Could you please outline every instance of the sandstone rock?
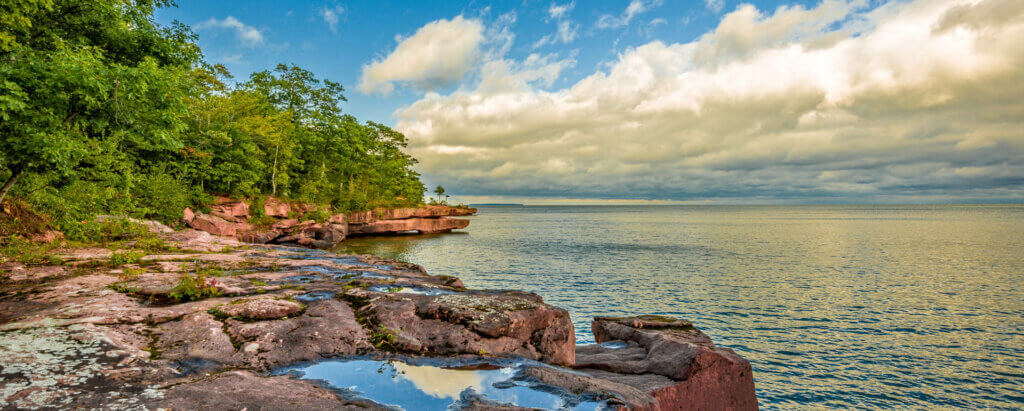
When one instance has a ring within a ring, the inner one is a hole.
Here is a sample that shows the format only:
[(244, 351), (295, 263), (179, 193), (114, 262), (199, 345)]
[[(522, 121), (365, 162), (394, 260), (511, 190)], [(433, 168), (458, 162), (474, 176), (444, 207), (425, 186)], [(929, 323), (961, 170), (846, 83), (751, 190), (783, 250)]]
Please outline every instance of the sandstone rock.
[(231, 238), (214, 236), (207, 232), (193, 229), (186, 229), (161, 236), (166, 240), (172, 242), (180, 248), (187, 250), (202, 252), (218, 251), (222, 250), (226, 247), (236, 247), (242, 244), (235, 239)]
[(204, 360), (200, 368), (212, 368), (229, 361), (235, 350), (231, 340), (222, 330), (223, 324), (215, 319), (212, 315), (204, 312), (197, 312), (183, 316), (181, 320), (164, 323), (158, 326), (156, 330), (157, 334), (154, 345), (159, 348), (158, 352), (161, 358), (176, 360), (180, 363), (194, 359), (200, 359)]
[(334, 214), (336, 215), (333, 215), (329, 218), (328, 222), (336, 224), (347, 224), (346, 214)]
[(248, 220), (249, 216), (249, 206), (245, 201), (237, 200), (232, 200), (228, 198), (220, 197), (218, 199), (218, 203), (210, 207), (210, 214), (231, 222), (244, 222)]
[(232, 363), (264, 370), (279, 366), (329, 357), (355, 354), (371, 348), (366, 331), (356, 320), (353, 310), (346, 304), (336, 300), (329, 299), (311, 302), (302, 316), (280, 320), (246, 322), (230, 319), (225, 322), (227, 332), (240, 346), (240, 350), (231, 358)]
[(467, 227), (470, 224), (468, 220), (448, 218), (447, 217), (435, 218), (423, 218), (416, 217), (412, 218), (397, 220), (381, 220), (361, 225), (349, 226), (350, 234), (378, 234), (397, 233), (415, 231), (422, 233), (439, 233)]
[(286, 218), (291, 210), (291, 208), (289, 204), (273, 197), (268, 197), (264, 202), (264, 214), (268, 216), (283, 218)]
[(194, 220), (195, 216), (195, 214), (191, 208), (187, 207), (183, 210), (183, 215), (182, 220), (184, 223), (189, 224)]
[(283, 230), (291, 228), (298, 224), (298, 220), (294, 219), (286, 219), (278, 221), (271, 225), (271, 228), (278, 230)]
[(567, 311), (543, 303), (541, 298), (535, 294), (515, 291), (497, 292), (470, 292), (441, 295), (384, 294), (355, 289), (348, 291), (347, 295), (368, 301), (360, 310), (361, 314), (392, 331), (396, 339), (396, 349), (434, 354), (479, 353), (499, 354), (507, 353), (561, 365), (573, 365), (575, 338), (574, 329)]
[(576, 351), (576, 368), (597, 378), (628, 385), (642, 390), (658, 401), (655, 405), (631, 404), (631, 408), (656, 410), (675, 409), (708, 409), (757, 410), (757, 403), (750, 364), (731, 350), (714, 346), (709, 337), (694, 328), (687, 322), (668, 317), (645, 316), (619, 318), (597, 317), (591, 325), (597, 342), (622, 341), (630, 344), (628, 348), (613, 349), (596, 345), (581, 347)]
[(163, 391), (163, 398), (150, 401), (147, 405), (149, 409), (175, 409), (179, 410), (210, 409), (230, 410), (319, 409), (376, 410), (381, 408), (368, 403), (341, 399), (335, 392), (311, 382), (283, 376), (263, 377), (247, 371), (231, 371), (183, 384), (179, 384)]
[(265, 320), (282, 318), (294, 315), (302, 311), (304, 307), (297, 303), (285, 300), (270, 298), (254, 298), (256, 299), (237, 300), (225, 305), (219, 306), (216, 310), (219, 314), (227, 317), (254, 320)]
[(280, 231), (272, 229), (266, 229), (262, 230), (257, 229), (253, 230), (238, 232), (237, 235), (238, 239), (247, 243), (264, 244), (269, 243), (283, 234)]
[[(130, 222), (144, 226), (148, 231), (154, 234), (161, 234), (174, 233), (173, 229), (157, 221), (149, 220), (142, 220), (129, 217), (104, 215), (98, 215), (96, 218), (97, 221), (102, 222), (114, 220), (126, 220)], [(186, 208), (186, 212), (190, 212), (192, 211)]]
[(233, 237), (240, 231), (249, 231), (252, 229), (251, 225), (245, 222), (230, 222), (214, 215), (204, 214), (199, 213), (195, 215), (191, 222), (187, 223), (190, 227), (216, 235)]

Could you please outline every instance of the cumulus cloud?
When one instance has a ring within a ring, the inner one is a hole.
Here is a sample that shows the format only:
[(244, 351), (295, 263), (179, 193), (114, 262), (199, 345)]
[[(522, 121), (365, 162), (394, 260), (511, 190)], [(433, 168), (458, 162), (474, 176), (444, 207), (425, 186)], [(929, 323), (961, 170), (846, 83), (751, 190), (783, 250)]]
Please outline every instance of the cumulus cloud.
[(344, 8), (340, 6), (334, 7), (324, 7), (320, 10), (320, 14), (329, 27), (332, 32), (336, 32), (340, 16), (344, 13)]
[(419, 29), (411, 36), (401, 39), (393, 51), (385, 57), (363, 67), (359, 87), (363, 93), (390, 93), (394, 88), (395, 83), (405, 83), (422, 90), (433, 90), (454, 84), (475, 67), (482, 57), (481, 46), (484, 40), (484, 25), (478, 20), (458, 16), (450, 20), (442, 19), (427, 24)]
[(222, 29), (227, 29), (233, 31), (237, 39), (246, 47), (254, 47), (264, 44), (264, 39), (261, 31), (251, 26), (245, 24), (232, 16), (228, 16), (222, 19), (211, 18), (194, 26), (195, 30)]
[(618, 16), (607, 14), (600, 16), (596, 23), (596, 27), (602, 29), (616, 28), (628, 25), (633, 18), (661, 4), (661, 0), (632, 0), (625, 10)]
[(768, 13), (745, 5), (724, 16), (718, 27), (692, 42), (669, 44), (656, 41), (628, 50), (609, 66), (563, 89), (545, 90), (567, 64), (552, 57), (534, 56), (531, 62), (492, 61), (475, 87), (465, 87), (446, 95), (434, 93), (396, 112), (398, 129), (409, 136), (411, 153), (421, 160), (420, 169), (428, 180), (441, 182), (453, 192), (482, 195), (601, 198), (631, 197), (661, 199), (724, 198), (819, 199), (837, 198), (912, 201), (947, 198), (1024, 198), (1024, 56), (1024, 16), (1015, 0), (917, 0), (867, 9), (864, 1), (830, 1), (813, 8), (784, 7)]

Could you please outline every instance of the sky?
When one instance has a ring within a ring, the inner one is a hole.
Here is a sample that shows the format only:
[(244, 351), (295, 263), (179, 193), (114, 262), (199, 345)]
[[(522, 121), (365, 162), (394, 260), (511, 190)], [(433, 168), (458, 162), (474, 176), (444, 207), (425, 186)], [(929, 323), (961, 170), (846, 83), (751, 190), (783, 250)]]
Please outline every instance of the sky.
[(394, 127), (409, 138), (408, 152), (421, 161), (416, 167), (429, 187), (442, 184), (455, 202), (578, 203), (901, 203), (1024, 202), (1024, 0), (870, 0), (776, 1), (692, 0), (445, 2), (399, 1), (216, 1), (178, 0), (178, 7), (158, 10), (159, 23), (178, 21), (192, 27), (209, 62), (225, 64), (239, 80), (283, 62), (298, 65), (346, 86), (345, 112)]

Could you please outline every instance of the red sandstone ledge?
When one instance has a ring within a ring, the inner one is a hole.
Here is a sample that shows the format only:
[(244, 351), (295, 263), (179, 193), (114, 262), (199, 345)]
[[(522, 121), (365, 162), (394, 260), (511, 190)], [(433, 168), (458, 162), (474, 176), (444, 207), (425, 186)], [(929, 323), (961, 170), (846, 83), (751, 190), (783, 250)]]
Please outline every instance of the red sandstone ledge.
[(478, 211), (474, 208), (433, 205), (412, 208), (382, 209), (344, 214), (335, 214), (323, 222), (301, 218), (316, 209), (314, 205), (302, 204), (291, 204), (272, 197), (263, 202), (263, 214), (278, 220), (268, 226), (258, 227), (249, 222), (251, 216), (250, 205), (245, 202), (222, 197), (212, 206), (208, 214), (194, 212), (190, 209), (185, 209), (183, 219), (186, 225), (195, 229), (217, 235), (233, 237), (245, 242), (261, 244), (288, 244), (319, 248), (330, 248), (350, 236), (369, 235), (391, 235), (403, 233), (443, 233), (469, 226), (469, 220), (450, 217), (470, 216)]

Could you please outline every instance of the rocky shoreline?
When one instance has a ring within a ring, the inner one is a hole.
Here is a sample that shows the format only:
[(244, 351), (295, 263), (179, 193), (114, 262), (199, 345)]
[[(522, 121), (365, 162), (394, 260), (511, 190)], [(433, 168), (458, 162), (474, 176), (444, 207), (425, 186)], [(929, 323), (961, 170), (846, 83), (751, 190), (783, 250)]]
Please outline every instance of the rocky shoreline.
[[(467, 289), (457, 277), (433, 276), (414, 264), (293, 247), (246, 245), (234, 239), (191, 229), (160, 234), (160, 248), (141, 255), (122, 250), (95, 248), (64, 249), (52, 266), (4, 263), (0, 312), (0, 408), (325, 409), (387, 409), (385, 399), (362, 396), (323, 380), (309, 380), (281, 369), (331, 360), (340, 364), (357, 359), (415, 364), (432, 361), (437, 371), (473, 373), (506, 366), (509, 377), (500, 388), (533, 390), (560, 400), (563, 408), (664, 410), (675, 409), (757, 409), (750, 363), (728, 349), (719, 347), (687, 321), (658, 316), (594, 319), (593, 328), (598, 344), (577, 346), (568, 311), (544, 303), (539, 296), (527, 292)], [(464, 409), (524, 409), (467, 389), (455, 403)], [(378, 219), (348, 220), (346, 224), (370, 224), (397, 219)], [(403, 211), (393, 215), (428, 219)]]
[[(267, 198), (259, 205), (250, 205), (247, 201), (220, 197), (207, 213), (196, 212), (186, 207), (182, 220), (188, 227), (216, 235), (232, 237), (248, 243), (293, 245), (318, 248), (330, 248), (350, 236), (371, 235), (391, 235), (403, 233), (444, 233), (469, 226), (469, 220), (452, 217), (473, 215), (478, 211), (474, 208), (438, 205), (393, 209), (382, 209), (344, 214), (340, 213), (329, 215), (319, 212), (316, 205), (286, 202), (272, 197)], [(250, 222), (254, 214), (263, 216), (262, 225)], [(317, 213), (321, 221), (310, 217)]]

